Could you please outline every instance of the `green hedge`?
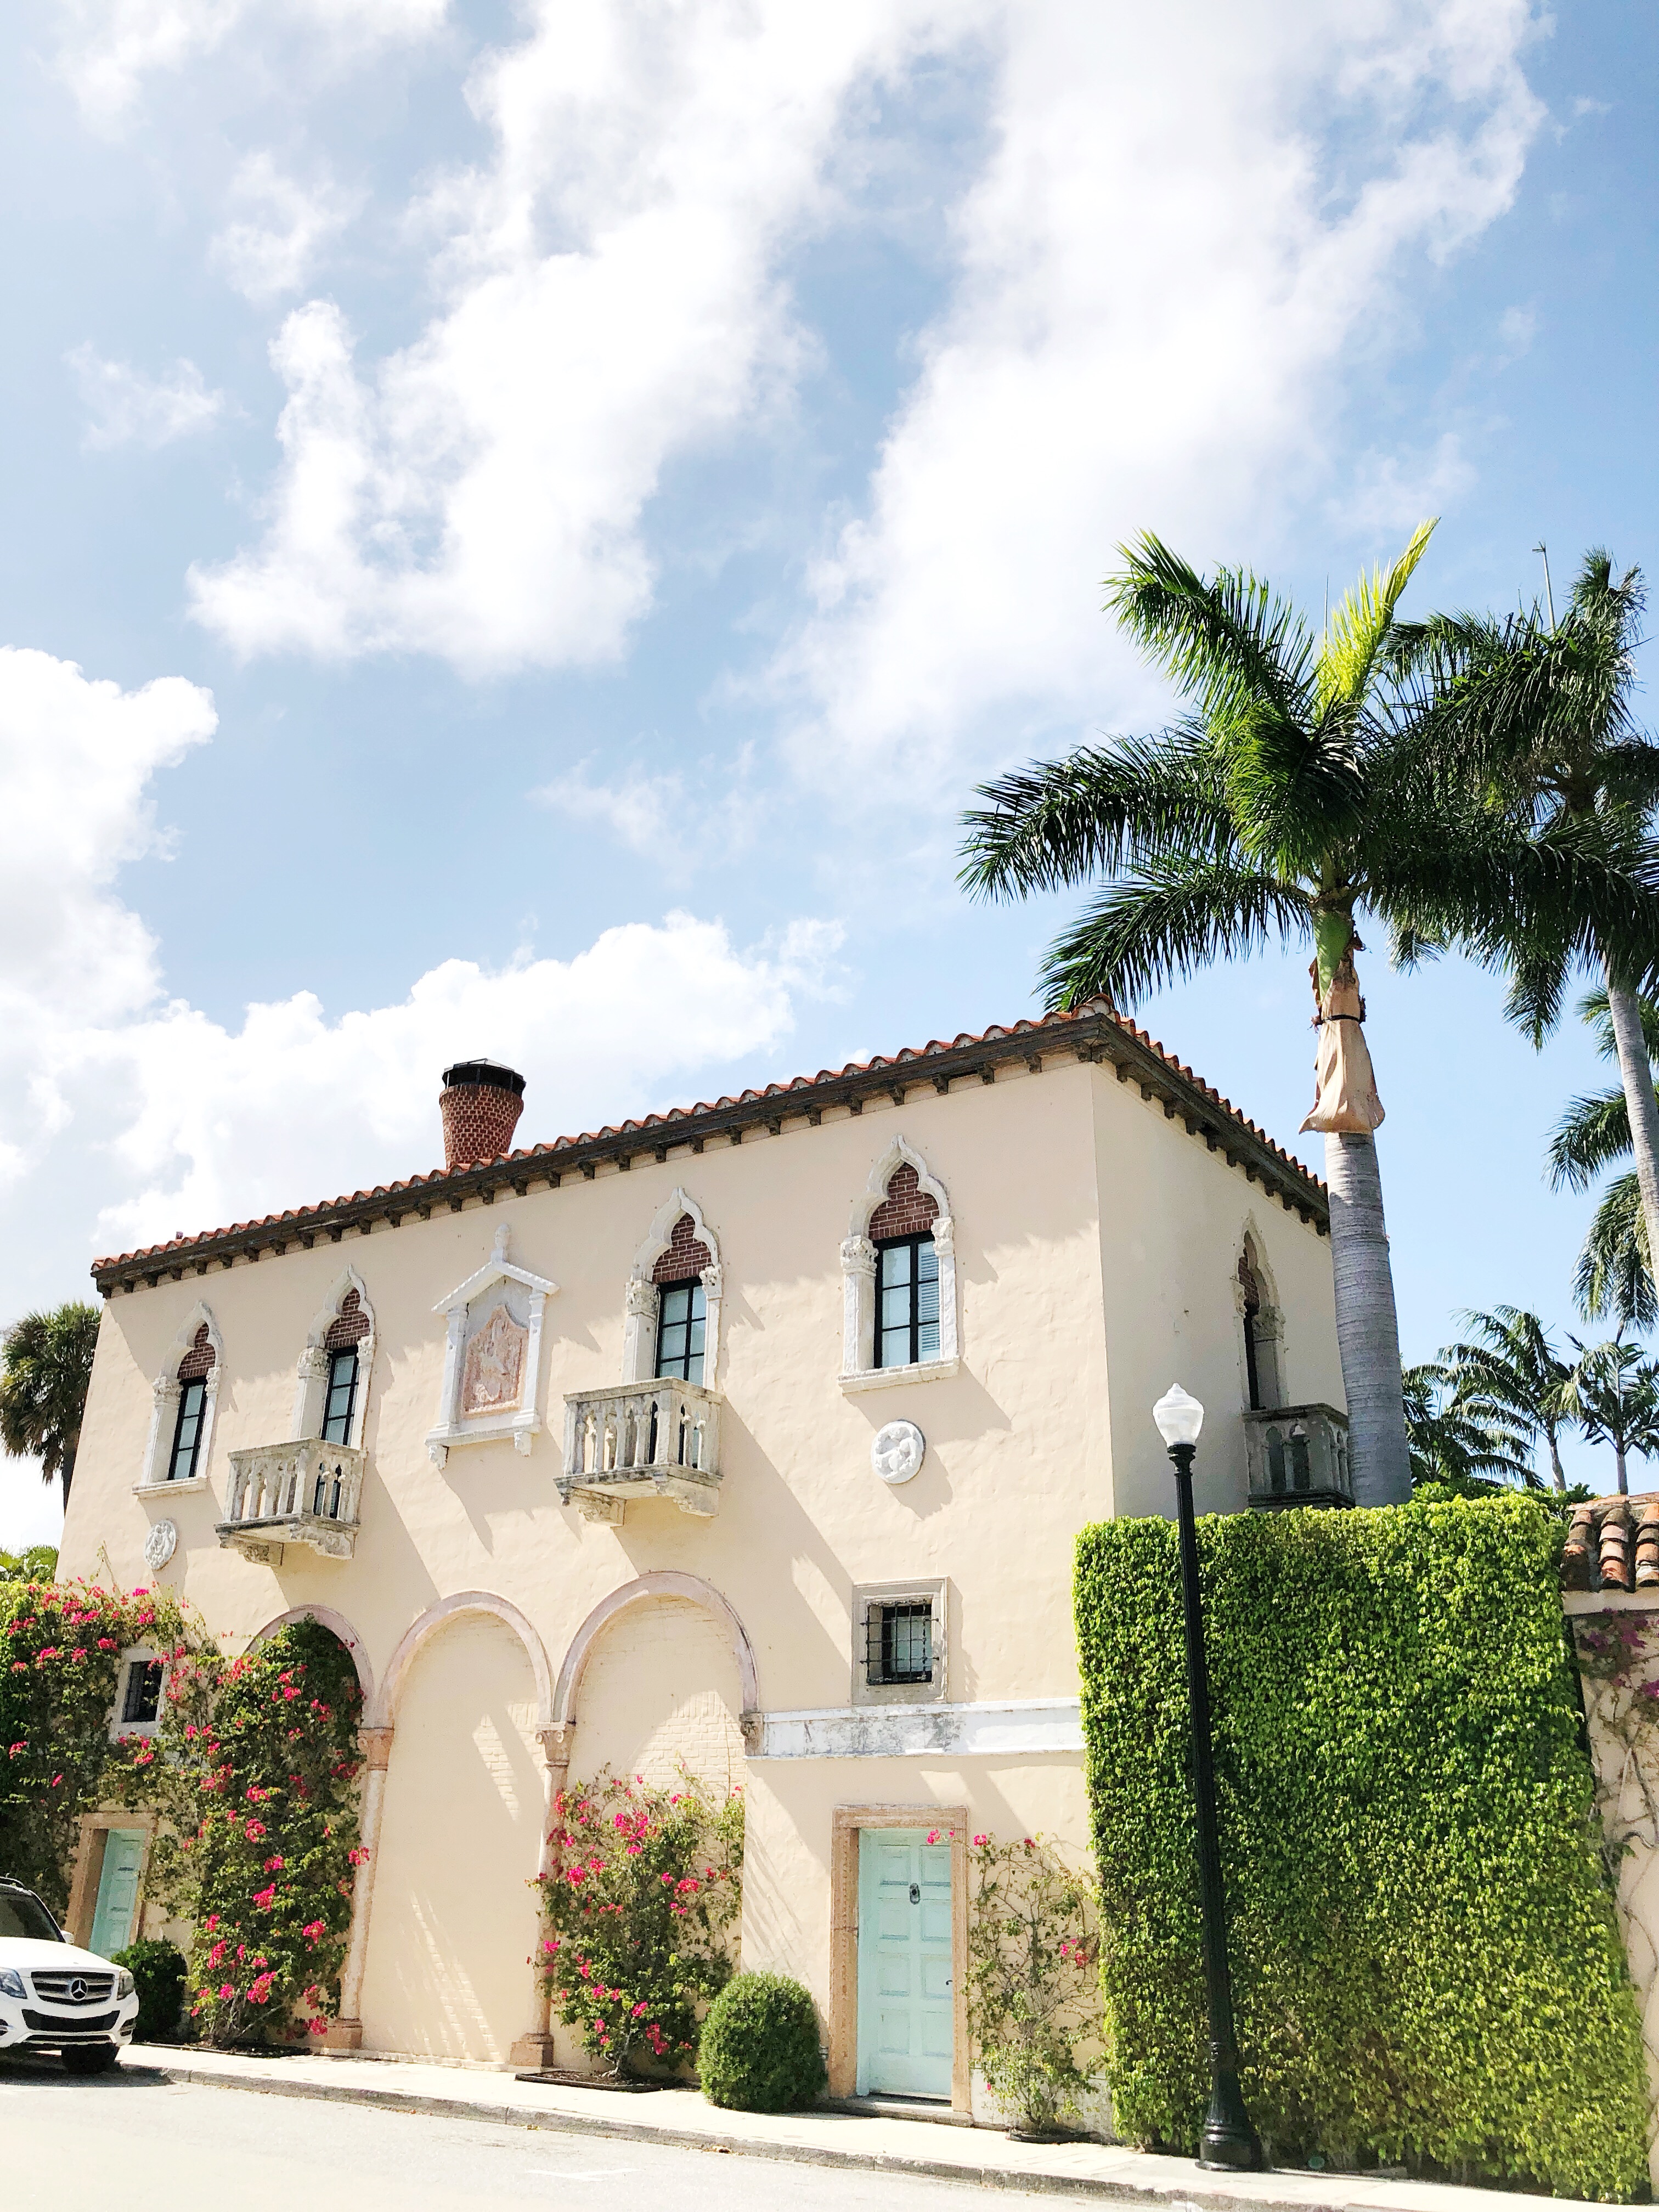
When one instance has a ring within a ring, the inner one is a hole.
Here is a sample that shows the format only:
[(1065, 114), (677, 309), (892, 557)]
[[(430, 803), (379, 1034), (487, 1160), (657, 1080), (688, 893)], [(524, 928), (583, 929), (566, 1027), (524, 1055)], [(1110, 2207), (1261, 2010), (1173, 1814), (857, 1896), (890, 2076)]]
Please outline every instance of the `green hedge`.
[[(1205, 1519), (1200, 1528), (1243, 2090), (1276, 2160), (1413, 2163), (1419, 2170), (1523, 2182), (1571, 2195), (1621, 2200), (1646, 2187), (1646, 2092), (1638, 2014), (1592, 1831), (1592, 1782), (1565, 1643), (1555, 1565), (1559, 1532), (1539, 1504), (1516, 1497), (1487, 1503), (1426, 1503), (1378, 1512), (1295, 1512)], [(1116, 2124), (1126, 2138), (1191, 2151), (1204, 2113), (1203, 2002), (1176, 1528), (1163, 1520), (1123, 1520), (1085, 1530), (1078, 1541), (1076, 1601), (1091, 1814), (1102, 1893), (1102, 1971)]]

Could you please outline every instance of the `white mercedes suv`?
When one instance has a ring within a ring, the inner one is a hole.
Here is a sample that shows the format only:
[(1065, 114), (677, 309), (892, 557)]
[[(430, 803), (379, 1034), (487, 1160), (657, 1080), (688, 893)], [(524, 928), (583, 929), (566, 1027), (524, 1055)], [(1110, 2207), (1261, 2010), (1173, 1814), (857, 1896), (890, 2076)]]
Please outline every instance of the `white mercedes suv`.
[(0, 1877), (0, 2058), (18, 2051), (57, 2052), (70, 2072), (91, 2074), (112, 2067), (133, 2033), (139, 2004), (132, 1974), (96, 1954), (70, 1944), (45, 1905), (31, 1889)]

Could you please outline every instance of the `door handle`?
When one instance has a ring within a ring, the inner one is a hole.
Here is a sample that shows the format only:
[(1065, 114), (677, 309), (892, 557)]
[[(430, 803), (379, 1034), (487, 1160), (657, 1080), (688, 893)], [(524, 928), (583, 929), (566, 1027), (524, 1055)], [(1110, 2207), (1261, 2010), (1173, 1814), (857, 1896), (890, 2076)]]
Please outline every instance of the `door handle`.
[(921, 1889), (919, 1884), (912, 1883), (909, 1887), (909, 1901), (913, 1905), (919, 1905), (921, 1901)]

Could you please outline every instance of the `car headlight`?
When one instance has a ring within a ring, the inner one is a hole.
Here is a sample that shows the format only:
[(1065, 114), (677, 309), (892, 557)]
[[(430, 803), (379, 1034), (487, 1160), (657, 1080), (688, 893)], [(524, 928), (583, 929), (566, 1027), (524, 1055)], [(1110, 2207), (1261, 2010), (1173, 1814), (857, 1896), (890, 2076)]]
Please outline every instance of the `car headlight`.
[(137, 1985), (132, 1973), (129, 1970), (122, 1969), (118, 1971), (116, 1980), (116, 1996), (118, 2001), (131, 1997), (134, 1993)]
[(0, 1994), (19, 1999), (26, 1998), (27, 1993), (21, 1974), (14, 1969), (0, 1969)]

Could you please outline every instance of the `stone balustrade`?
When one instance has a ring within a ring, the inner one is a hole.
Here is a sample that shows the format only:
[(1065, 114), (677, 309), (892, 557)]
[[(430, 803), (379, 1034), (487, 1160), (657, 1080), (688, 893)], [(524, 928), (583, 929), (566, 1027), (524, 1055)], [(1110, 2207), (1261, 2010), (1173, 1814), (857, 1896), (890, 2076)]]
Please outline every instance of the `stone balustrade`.
[(1353, 1504), (1346, 1415), (1327, 1404), (1317, 1403), (1247, 1412), (1244, 1415), (1250, 1507), (1261, 1510), (1282, 1510), (1302, 1506), (1346, 1507)]
[(349, 1559), (353, 1556), (367, 1454), (362, 1449), (311, 1439), (230, 1451), (225, 1516), (216, 1527), (221, 1545), (264, 1564), (280, 1564), (284, 1545), (304, 1544), (325, 1558)]
[(665, 1496), (688, 1513), (708, 1518), (719, 1510), (719, 1395), (698, 1384), (667, 1378), (567, 1394), (563, 1474), (557, 1482), (562, 1500), (575, 1502), (586, 1518), (620, 1523), (629, 1499)]

